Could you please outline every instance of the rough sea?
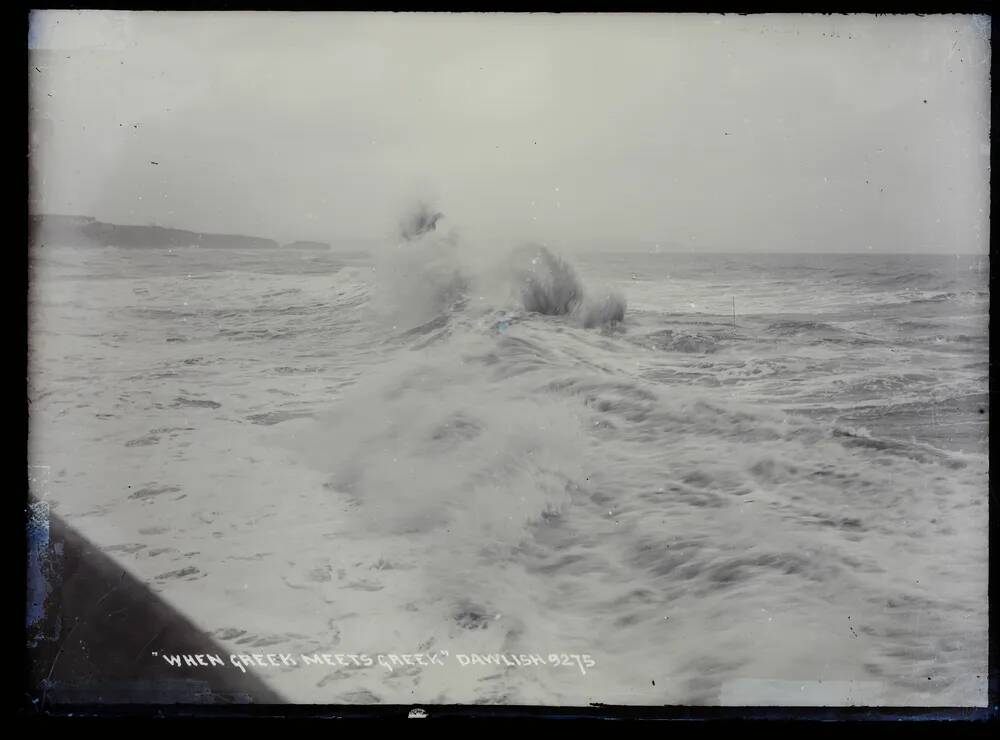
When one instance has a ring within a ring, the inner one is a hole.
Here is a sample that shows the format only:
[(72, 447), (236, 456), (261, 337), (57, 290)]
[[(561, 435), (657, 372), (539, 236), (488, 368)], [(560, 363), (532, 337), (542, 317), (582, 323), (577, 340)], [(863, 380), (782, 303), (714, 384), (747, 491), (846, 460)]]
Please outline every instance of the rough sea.
[[(123, 249), (45, 246), (31, 253), (29, 462), (33, 493), (234, 654), (449, 654), (447, 665), (289, 665), (253, 669), (292, 703), (363, 703), (976, 705), (985, 703), (987, 686), (988, 258), (969, 256), (601, 253), (533, 247), (466, 262), (452, 240), (423, 238), (368, 254), (296, 250)], [(534, 656), (547, 664), (508, 665), (511, 656)], [(588, 655), (589, 663), (555, 661), (549, 655)], [(487, 658), (460, 666), (457, 654)]]

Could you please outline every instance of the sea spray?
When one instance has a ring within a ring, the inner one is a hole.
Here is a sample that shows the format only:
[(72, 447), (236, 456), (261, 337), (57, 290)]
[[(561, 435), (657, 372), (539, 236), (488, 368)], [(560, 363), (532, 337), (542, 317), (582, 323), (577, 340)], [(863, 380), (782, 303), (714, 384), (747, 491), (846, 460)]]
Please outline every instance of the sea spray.
[(523, 307), (526, 311), (546, 315), (569, 316), (586, 328), (591, 328), (621, 322), (624, 318), (626, 305), (624, 297), (620, 293), (609, 291), (592, 294), (586, 291), (575, 270), (568, 261), (552, 252), (546, 246), (532, 245), (519, 248), (512, 255), (512, 276)]
[(485, 309), (502, 298), (505, 284), (509, 302), (529, 313), (567, 317), (585, 328), (614, 325), (624, 320), (626, 302), (621, 294), (612, 290), (587, 291), (570, 262), (543, 245), (525, 245), (512, 250), (499, 261), (482, 246), (462, 242), (454, 231), (438, 233), (436, 225), (444, 215), (425, 204), (419, 204), (400, 221), (400, 241), (379, 254), (375, 264), (377, 307), (393, 327), (411, 329), (452, 311), (472, 305)]
[(329, 474), (330, 490), (354, 500), (370, 531), (392, 534), (453, 531), (451, 539), (465, 537), (477, 543), (516, 544), (524, 534), (524, 525), (565, 504), (571, 484), (585, 476), (580, 405), (555, 394), (540, 395), (531, 377), (499, 377), (492, 368), (497, 349), (495, 336), (462, 330), (428, 350), (399, 357), (391, 367), (372, 372), (326, 414), (319, 416), (310, 441), (310, 462)]
[(383, 322), (400, 329), (409, 329), (434, 319), (460, 304), (468, 294), (469, 284), (468, 272), (461, 269), (457, 239), (426, 232), (422, 237), (394, 245), (377, 254), (374, 267), (374, 310)]
[(515, 267), (516, 282), (520, 292), (521, 301), (526, 311), (548, 315), (564, 315), (572, 313), (578, 309), (583, 299), (583, 289), (571, 265), (544, 247), (523, 247), (516, 251), (514, 257), (516, 261), (522, 263)]
[(445, 215), (436, 211), (426, 204), (421, 202), (409, 213), (400, 220), (399, 227), (400, 237), (405, 241), (412, 241), (427, 233), (435, 230), (438, 221)]
[(603, 326), (613, 326), (623, 321), (626, 308), (625, 298), (618, 292), (610, 291), (592, 296), (589, 294), (577, 311), (577, 316), (584, 328), (591, 328)]

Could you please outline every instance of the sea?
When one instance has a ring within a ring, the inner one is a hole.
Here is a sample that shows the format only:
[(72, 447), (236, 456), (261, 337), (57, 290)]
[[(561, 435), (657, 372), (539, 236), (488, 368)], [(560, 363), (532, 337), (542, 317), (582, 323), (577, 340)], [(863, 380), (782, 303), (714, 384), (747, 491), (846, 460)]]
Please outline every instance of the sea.
[(567, 244), (473, 251), (433, 234), (369, 250), (35, 247), (29, 261), (29, 469), (32, 494), (183, 613), (228, 655), (285, 655), (275, 664), (245, 666), (293, 703), (387, 703), (982, 706), (987, 702), (988, 352), (989, 268), (988, 256), (847, 254), (695, 254), (578, 250)]

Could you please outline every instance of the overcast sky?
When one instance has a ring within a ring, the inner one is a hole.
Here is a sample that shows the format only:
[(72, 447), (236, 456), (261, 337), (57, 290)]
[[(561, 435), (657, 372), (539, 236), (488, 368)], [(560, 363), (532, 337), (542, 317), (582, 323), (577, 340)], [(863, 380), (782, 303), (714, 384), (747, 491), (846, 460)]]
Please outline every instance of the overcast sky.
[(467, 239), (548, 241), (567, 247), (599, 240), (625, 248), (642, 239), (683, 250), (975, 252), (988, 251), (989, 179), (989, 19), (980, 17), (549, 15), (42, 11), (33, 13), (30, 30), (32, 206), (38, 212), (87, 214), (119, 223), (146, 223), (292, 239), (382, 238), (392, 234), (403, 209), (417, 198), (429, 199)]

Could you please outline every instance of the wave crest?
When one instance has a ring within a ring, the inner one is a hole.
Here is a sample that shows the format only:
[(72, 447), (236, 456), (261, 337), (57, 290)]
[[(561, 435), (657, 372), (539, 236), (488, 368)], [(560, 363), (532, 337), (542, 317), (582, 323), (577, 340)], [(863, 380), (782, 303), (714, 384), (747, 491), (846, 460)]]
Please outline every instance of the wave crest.
[(438, 316), (469, 305), (473, 290), (484, 308), (494, 299), (503, 301), (502, 291), (509, 285), (509, 297), (521, 305), (526, 312), (550, 316), (566, 316), (586, 328), (612, 326), (624, 320), (626, 303), (622, 294), (609, 290), (589, 293), (568, 260), (539, 245), (527, 245), (514, 250), (506, 259), (491, 264), (482, 251), (470, 250), (468, 245), (459, 245), (457, 237), (452, 233), (445, 235), (432, 234), (443, 214), (421, 204), (400, 223), (400, 232), (404, 241), (383, 255), (376, 269), (379, 303), (394, 324), (403, 323), (407, 329), (422, 324)]
[(543, 247), (530, 247), (520, 250), (521, 255), (531, 255), (530, 267), (524, 266), (517, 271), (522, 303), (525, 310), (546, 315), (565, 315), (577, 310), (583, 299), (583, 290), (574, 270), (570, 264)]
[(399, 224), (399, 234), (406, 241), (412, 241), (423, 235), (436, 229), (437, 222), (444, 217), (443, 213), (435, 211), (424, 203), (420, 203), (413, 211), (402, 219)]
[(546, 315), (569, 315), (576, 319), (586, 328), (590, 328), (623, 322), (626, 308), (625, 298), (618, 292), (610, 291), (593, 297), (585, 292), (584, 288), (573, 267), (563, 258), (554, 254), (544, 246), (532, 246), (520, 249), (515, 255), (518, 261), (524, 260), (528, 263), (516, 270), (515, 275), (520, 288), (520, 296), (523, 307), (526, 311)]
[(610, 291), (599, 298), (585, 300), (578, 313), (584, 328), (592, 328), (600, 326), (612, 326), (623, 321), (626, 308), (626, 301), (623, 295), (617, 292)]

